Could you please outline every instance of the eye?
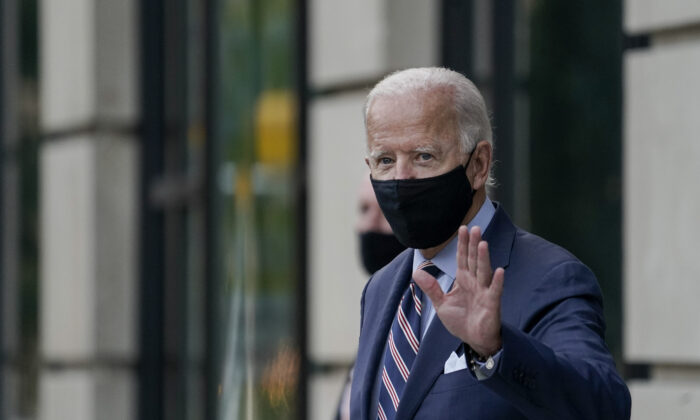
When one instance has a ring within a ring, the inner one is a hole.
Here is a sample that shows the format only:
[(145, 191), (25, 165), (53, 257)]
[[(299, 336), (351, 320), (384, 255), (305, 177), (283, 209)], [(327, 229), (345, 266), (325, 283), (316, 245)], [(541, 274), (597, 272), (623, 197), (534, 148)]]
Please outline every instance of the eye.
[(432, 159), (433, 157), (431, 154), (427, 153), (420, 153), (419, 155), (419, 159), (422, 161), (427, 161)]
[(391, 158), (387, 157), (384, 157), (380, 158), (379, 161), (378, 161), (380, 165), (388, 165), (392, 163), (393, 162)]

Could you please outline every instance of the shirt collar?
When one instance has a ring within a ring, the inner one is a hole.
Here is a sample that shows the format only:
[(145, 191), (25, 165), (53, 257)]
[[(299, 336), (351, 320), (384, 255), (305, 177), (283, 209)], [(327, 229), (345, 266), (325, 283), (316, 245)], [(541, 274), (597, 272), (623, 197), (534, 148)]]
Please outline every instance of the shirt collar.
[[(442, 272), (454, 279), (456, 275), (456, 254), (458, 242), (458, 236), (456, 236), (434, 257), (431, 260)], [(474, 218), (467, 224), (468, 230), (475, 226), (480, 226), (482, 234), (485, 232), (493, 217), (496, 210), (491, 200), (487, 196), (484, 202)], [(420, 264), (426, 260), (418, 249), (414, 249), (413, 267), (414, 272)]]

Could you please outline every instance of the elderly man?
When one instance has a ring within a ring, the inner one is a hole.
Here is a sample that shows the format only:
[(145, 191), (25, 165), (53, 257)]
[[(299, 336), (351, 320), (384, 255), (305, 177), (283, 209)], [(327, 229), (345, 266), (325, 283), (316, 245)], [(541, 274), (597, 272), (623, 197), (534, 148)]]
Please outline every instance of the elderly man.
[(462, 75), (440, 67), (399, 71), (380, 81), (368, 95), (365, 111), (367, 139), (367, 161), (377, 199), (396, 236), (408, 249), (371, 277), (363, 293), (360, 343), (351, 393), (351, 418), (356, 419), (625, 419), (630, 417), (630, 394), (617, 372), (605, 344), (601, 293), (593, 273), (569, 252), (515, 226), (502, 207), (490, 200), (486, 192), (493, 158), (492, 131), (483, 99), (474, 85)]

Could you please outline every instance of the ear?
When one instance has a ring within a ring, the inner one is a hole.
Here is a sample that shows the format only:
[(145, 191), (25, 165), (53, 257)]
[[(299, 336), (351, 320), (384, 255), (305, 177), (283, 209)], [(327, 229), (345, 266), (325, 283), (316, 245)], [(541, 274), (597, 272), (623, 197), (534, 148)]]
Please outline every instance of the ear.
[(472, 153), (471, 160), (467, 169), (467, 174), (473, 189), (475, 190), (479, 190), (485, 186), (489, 175), (492, 158), (492, 146), (486, 141), (480, 141), (477, 145)]
[(368, 158), (366, 157), (364, 160), (367, 166), (367, 167), (371, 169), (370, 163)]

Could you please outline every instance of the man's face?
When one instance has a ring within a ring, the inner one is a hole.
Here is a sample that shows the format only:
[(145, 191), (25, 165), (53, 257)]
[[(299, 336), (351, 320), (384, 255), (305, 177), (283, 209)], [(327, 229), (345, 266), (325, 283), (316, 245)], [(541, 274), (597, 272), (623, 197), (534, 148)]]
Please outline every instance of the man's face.
[(443, 174), (464, 163), (465, 158), (460, 149), (453, 112), (450, 103), (450, 92), (434, 90), (426, 93), (406, 95), (391, 98), (381, 97), (376, 99), (371, 106), (367, 121), (368, 155), (367, 160), (373, 179), (380, 180), (425, 178)]

